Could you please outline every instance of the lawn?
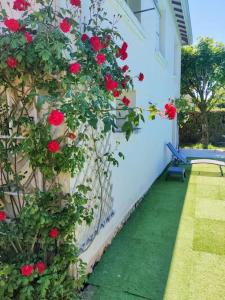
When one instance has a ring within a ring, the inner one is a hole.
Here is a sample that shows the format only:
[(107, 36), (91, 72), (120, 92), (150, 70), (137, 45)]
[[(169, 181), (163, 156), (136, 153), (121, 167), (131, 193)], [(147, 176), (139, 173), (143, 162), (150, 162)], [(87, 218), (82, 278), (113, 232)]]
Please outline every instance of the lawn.
[(132, 299), (167, 300), (224, 300), (225, 289), (225, 178), (220, 177), (219, 167), (214, 166), (196, 165), (191, 168), (187, 167), (187, 179), (185, 183), (175, 179), (165, 181), (164, 174), (155, 182), (141, 203), (98, 263), (88, 281), (89, 285), (84, 294), (84, 299), (103, 300), (128, 300)]

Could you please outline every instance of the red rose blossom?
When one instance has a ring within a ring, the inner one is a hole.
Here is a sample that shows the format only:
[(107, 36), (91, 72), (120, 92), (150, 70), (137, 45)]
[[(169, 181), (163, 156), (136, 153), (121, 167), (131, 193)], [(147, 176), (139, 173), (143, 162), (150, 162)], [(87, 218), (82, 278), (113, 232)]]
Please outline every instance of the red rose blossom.
[(60, 146), (58, 142), (59, 141), (53, 140), (49, 142), (48, 145), (48, 151), (54, 153), (58, 152), (60, 150)]
[(129, 105), (131, 101), (125, 96), (124, 96), (122, 100), (122, 102), (125, 104), (123, 105), (129, 106)]
[(125, 42), (123, 42), (121, 49), (122, 52), (126, 52), (127, 48), (128, 48), (128, 44)]
[(138, 77), (139, 81), (143, 81), (144, 79), (144, 74), (142, 73), (140, 73)]
[(120, 96), (120, 92), (118, 90), (114, 90), (113, 93), (114, 98), (115, 97), (119, 97)]
[(15, 0), (13, 4), (13, 8), (14, 10), (23, 11), (27, 10), (30, 5), (30, 3), (25, 0)]
[(120, 56), (121, 60), (126, 60), (128, 56), (128, 53), (127, 52), (123, 52), (123, 54), (122, 52)]
[(104, 54), (100, 53), (98, 55), (97, 53), (96, 60), (97, 64), (100, 65), (104, 64), (106, 60), (106, 58)]
[(128, 56), (127, 52), (126, 51), (128, 47), (128, 44), (125, 42), (123, 42), (122, 47), (117, 50), (116, 56), (117, 58), (121, 58), (122, 60), (126, 60)]
[(52, 228), (49, 233), (49, 236), (54, 239), (58, 237), (59, 233), (58, 229), (56, 228)]
[(17, 67), (17, 60), (16, 59), (12, 57), (8, 57), (6, 61), (7, 64), (9, 68), (13, 68), (12, 69)]
[(70, 0), (71, 5), (78, 7), (81, 7), (81, 0)]
[(169, 120), (173, 120), (176, 116), (176, 107), (171, 103), (167, 103), (165, 106), (165, 115), (169, 117), (168, 118)]
[(67, 135), (67, 137), (71, 139), (71, 140), (75, 140), (76, 138), (76, 134), (75, 134), (71, 132), (70, 131)]
[(124, 90), (126, 88), (127, 82), (128, 81), (124, 80), (121, 82), (121, 84)]
[(39, 274), (43, 273), (46, 269), (46, 267), (45, 263), (41, 262), (37, 262), (39, 263), (36, 263), (35, 268)]
[(0, 222), (7, 220), (6, 219), (6, 213), (4, 211), (0, 211)]
[(107, 91), (110, 91), (116, 89), (118, 87), (118, 83), (111, 78), (113, 77), (109, 74), (108, 73), (105, 77), (105, 87)]
[(58, 126), (62, 124), (64, 120), (64, 115), (61, 111), (57, 110), (52, 110), (48, 118), (48, 121), (50, 125)]
[(25, 265), (21, 267), (20, 270), (22, 275), (26, 277), (30, 276), (33, 272), (33, 266), (31, 265)]
[(4, 24), (10, 31), (15, 32), (19, 30), (20, 29), (20, 25), (18, 21), (15, 19), (6, 19), (4, 22)]
[(82, 42), (84, 42), (89, 39), (89, 36), (88, 35), (84, 33), (81, 37)]
[(31, 43), (33, 39), (32, 35), (30, 33), (26, 32), (25, 32), (24, 36), (27, 43)]
[(122, 68), (122, 70), (124, 73), (128, 71), (129, 67), (126, 65), (125, 64)]
[(69, 32), (71, 28), (71, 24), (68, 22), (66, 18), (64, 18), (62, 22), (60, 24), (60, 28), (64, 33), (68, 33)]
[(69, 68), (69, 72), (73, 74), (79, 73), (81, 68), (80, 64), (78, 63), (73, 63), (71, 64), (70, 64)]
[(96, 36), (94, 36), (90, 38), (90, 43), (92, 47), (93, 50), (95, 51), (99, 51), (101, 48), (101, 43), (100, 39)]

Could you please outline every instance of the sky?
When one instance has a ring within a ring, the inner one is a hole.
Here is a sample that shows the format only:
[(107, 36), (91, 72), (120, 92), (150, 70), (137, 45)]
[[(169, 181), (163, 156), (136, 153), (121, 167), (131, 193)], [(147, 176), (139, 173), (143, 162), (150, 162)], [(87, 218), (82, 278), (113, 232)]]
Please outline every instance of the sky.
[(198, 37), (204, 36), (208, 36), (214, 38), (218, 42), (223, 42), (225, 45), (225, 0), (189, 0), (190, 11), (191, 17), (193, 36), (193, 42), (195, 43)]

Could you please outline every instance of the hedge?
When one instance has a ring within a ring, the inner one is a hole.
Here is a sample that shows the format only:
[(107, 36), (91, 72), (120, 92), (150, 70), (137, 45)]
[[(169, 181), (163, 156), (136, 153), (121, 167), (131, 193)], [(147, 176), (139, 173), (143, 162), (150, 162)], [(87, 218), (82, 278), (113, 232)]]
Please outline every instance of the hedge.
[[(192, 112), (190, 113), (189, 114), (189, 118), (187, 122), (181, 126), (179, 130), (180, 138), (180, 142), (181, 144), (185, 144), (200, 143), (201, 141), (201, 122), (200, 113), (198, 112)], [(213, 144), (220, 145), (225, 145), (225, 111), (213, 111), (209, 113), (208, 121), (209, 119), (209, 142)]]

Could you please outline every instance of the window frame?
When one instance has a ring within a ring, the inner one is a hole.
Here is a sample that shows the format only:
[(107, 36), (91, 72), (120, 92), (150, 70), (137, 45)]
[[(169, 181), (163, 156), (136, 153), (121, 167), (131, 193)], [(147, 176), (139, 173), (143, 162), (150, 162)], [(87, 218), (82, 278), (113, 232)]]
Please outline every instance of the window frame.
[(139, 23), (141, 23), (141, 13), (135, 14), (134, 12), (134, 8), (133, 10), (131, 3), (130, 5), (130, 1), (137, 1), (135, 2), (139, 1), (138, 4), (139, 8), (137, 8), (137, 10), (135, 9), (136, 12), (137, 11), (141, 10), (142, 2), (142, 0), (125, 0), (126, 5), (127, 5), (132, 12), (134, 16), (135, 16)]

